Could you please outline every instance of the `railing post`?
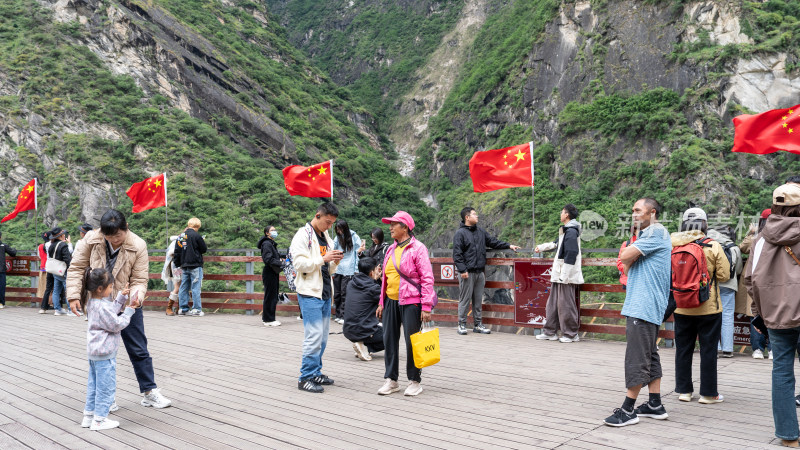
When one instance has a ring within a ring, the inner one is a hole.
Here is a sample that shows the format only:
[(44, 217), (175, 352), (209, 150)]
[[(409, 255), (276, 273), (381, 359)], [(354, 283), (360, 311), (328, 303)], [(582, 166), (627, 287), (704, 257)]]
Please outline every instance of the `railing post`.
[[(29, 267), (30, 271), (38, 274), (39, 270), (39, 261), (33, 261)], [(31, 288), (38, 288), (38, 276), (31, 276)], [(38, 307), (38, 302), (33, 300), (31, 303), (31, 307)], [(38, 252), (35, 249), (30, 256), (37, 256)], [(31, 298), (36, 299), (36, 294), (33, 294)]]
[[(669, 321), (665, 322), (665, 330), (672, 331), (674, 332), (674, 321)], [(673, 348), (674, 346), (674, 340), (672, 339), (665, 339), (665, 348)]]
[[(252, 261), (248, 261), (246, 264), (246, 275), (254, 275), (254, 266)], [(254, 293), (254, 281), (250, 280), (246, 280), (246, 293)], [(251, 250), (246, 251), (246, 256), (250, 257), (254, 256), (254, 252), (255, 251)], [(249, 309), (244, 313), (247, 315), (253, 315), (253, 309)], [(248, 304), (252, 304), (255, 302), (251, 299), (247, 299), (246, 302)]]

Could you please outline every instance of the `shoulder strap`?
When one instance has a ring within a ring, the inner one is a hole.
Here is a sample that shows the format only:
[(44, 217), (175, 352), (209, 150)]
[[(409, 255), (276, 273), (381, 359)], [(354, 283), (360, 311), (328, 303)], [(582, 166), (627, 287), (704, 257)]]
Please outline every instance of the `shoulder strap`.
[[(421, 285), (417, 283), (410, 278), (402, 272), (399, 266), (396, 261), (395, 251), (392, 251), (392, 261), (398, 274), (406, 281), (411, 284), (419, 290), (421, 296)], [(402, 256), (402, 251), (401, 254)]]
[(800, 261), (789, 246), (785, 246), (784, 248), (787, 253), (791, 256), (798, 265), (799, 267), (800, 265)]

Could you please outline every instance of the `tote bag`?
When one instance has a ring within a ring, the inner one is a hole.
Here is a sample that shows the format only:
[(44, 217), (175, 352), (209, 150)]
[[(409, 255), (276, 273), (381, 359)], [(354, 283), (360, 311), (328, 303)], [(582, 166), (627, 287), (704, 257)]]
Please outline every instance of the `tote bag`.
[(411, 335), (410, 338), (412, 345), (414, 363), (417, 368), (424, 368), (440, 362), (439, 333), (438, 328), (428, 328), (427, 331), (424, 323), (423, 328), (417, 333)]

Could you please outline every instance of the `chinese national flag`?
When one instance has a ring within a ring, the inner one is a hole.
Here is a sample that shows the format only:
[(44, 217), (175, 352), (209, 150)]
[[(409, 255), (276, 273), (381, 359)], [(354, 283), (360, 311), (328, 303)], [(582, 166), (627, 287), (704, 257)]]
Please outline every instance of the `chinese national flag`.
[(469, 164), (470, 174), (475, 192), (484, 192), (513, 187), (533, 187), (533, 181), (532, 142), (521, 145), (500, 149), (476, 152), (470, 160)]
[(765, 154), (780, 151), (786, 151), (800, 155), (800, 104), (791, 108), (771, 110), (757, 115), (740, 115), (734, 118), (735, 134), (733, 152), (740, 152), (756, 154)]
[(325, 162), (307, 167), (296, 165), (286, 167), (282, 171), (286, 188), (290, 195), (299, 195), (305, 197), (331, 197), (333, 189), (332, 164), (332, 159)]
[(37, 209), (37, 197), (38, 189), (37, 179), (35, 178), (22, 188), (18, 197), (15, 209), (1, 220), (0, 223), (2, 223), (15, 218), (20, 212)]
[(166, 174), (163, 173), (134, 184), (125, 192), (133, 203), (132, 213), (136, 213), (160, 207), (167, 206), (166, 178)]

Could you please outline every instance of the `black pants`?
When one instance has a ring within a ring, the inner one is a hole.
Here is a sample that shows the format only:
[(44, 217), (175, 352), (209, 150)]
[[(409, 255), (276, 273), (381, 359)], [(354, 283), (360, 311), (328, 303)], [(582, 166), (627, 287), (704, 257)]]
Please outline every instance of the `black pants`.
[(364, 345), (365, 345), (370, 353), (374, 353), (382, 351), (385, 349), (383, 327), (378, 327), (376, 331), (368, 338), (363, 340)]
[(49, 304), (52, 293), (54, 286), (54, 279), (52, 274), (47, 273), (46, 280), (46, 288), (41, 301), (40, 309), (45, 310), (49, 310)]
[(139, 386), (141, 392), (146, 392), (156, 388), (152, 360), (147, 349), (147, 340), (145, 333), (143, 322), (143, 314), (141, 309), (136, 309), (135, 313), (132, 317), (128, 326), (122, 330), (121, 335), (124, 344), (135, 373)]
[(412, 334), (419, 332), (421, 325), (421, 304), (399, 305), (398, 301), (386, 298), (384, 302), (383, 319), (383, 325), (385, 356), (385, 377), (397, 381), (399, 372), (399, 350), (400, 328), (402, 324), (406, 347), (406, 368), (408, 381), (421, 381), (421, 369), (416, 368), (414, 364), (413, 351), (410, 338)]
[(717, 346), (720, 338), (722, 318), (722, 313), (698, 316), (682, 315), (675, 313), (675, 347), (676, 393), (690, 393), (694, 391), (692, 380), (692, 360), (695, 347), (695, 341), (699, 339), (700, 349), (700, 396), (718, 396), (717, 383)]
[(262, 271), (262, 279), (264, 286), (264, 295), (262, 313), (262, 321), (266, 323), (276, 321), (276, 316), (275, 314), (278, 301), (279, 277), (271, 268), (265, 266)]
[(346, 292), (347, 286), (352, 278), (352, 276), (347, 276), (338, 274), (334, 274), (333, 278), (334, 288), (334, 294), (335, 318), (339, 319), (343, 319), (344, 315), (346, 299)]

